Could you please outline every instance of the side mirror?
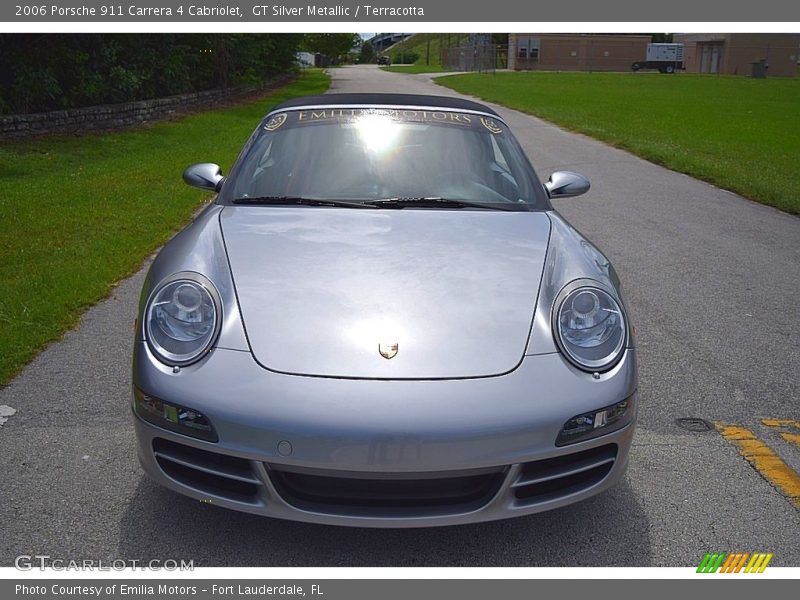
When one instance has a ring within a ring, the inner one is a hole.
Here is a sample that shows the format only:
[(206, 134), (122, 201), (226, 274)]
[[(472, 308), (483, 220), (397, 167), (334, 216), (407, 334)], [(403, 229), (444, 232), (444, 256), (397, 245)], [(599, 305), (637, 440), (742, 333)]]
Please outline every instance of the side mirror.
[(188, 185), (202, 189), (217, 192), (224, 178), (220, 166), (213, 163), (199, 163), (189, 166), (183, 173), (183, 179)]
[(545, 184), (545, 186), (550, 198), (560, 198), (577, 196), (586, 193), (590, 188), (590, 183), (588, 179), (580, 174), (568, 171), (558, 171), (553, 173)]

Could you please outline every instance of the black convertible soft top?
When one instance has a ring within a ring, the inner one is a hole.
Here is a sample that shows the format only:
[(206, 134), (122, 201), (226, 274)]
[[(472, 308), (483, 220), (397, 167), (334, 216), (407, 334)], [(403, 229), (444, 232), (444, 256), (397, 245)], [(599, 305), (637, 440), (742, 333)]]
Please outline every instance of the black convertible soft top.
[(434, 107), (448, 109), (477, 111), (499, 116), (493, 109), (479, 103), (455, 97), (410, 94), (376, 93), (341, 93), (299, 97), (288, 100), (276, 106), (271, 110), (280, 110), (306, 106), (339, 105), (355, 104), (362, 105), (414, 106)]

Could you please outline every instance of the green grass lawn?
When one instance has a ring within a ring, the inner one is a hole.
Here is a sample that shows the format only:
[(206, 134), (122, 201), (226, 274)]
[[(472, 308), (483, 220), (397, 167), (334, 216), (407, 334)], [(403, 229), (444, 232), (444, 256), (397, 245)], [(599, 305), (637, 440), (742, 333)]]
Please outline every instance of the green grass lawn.
[(294, 96), (323, 93), (330, 82), (320, 70), (310, 70), (298, 79), (262, 99), (237, 106), (195, 114), (176, 121), (157, 124), (150, 128), (103, 134), (0, 143), (0, 317), (0, 385), (8, 382), (42, 347), (75, 325), (84, 309), (108, 295), (114, 283), (138, 270), (143, 260), (185, 224), (207, 195), (182, 183), (181, 171), (192, 162), (218, 162), (226, 172), (260, 119), (273, 104)]
[(538, 116), (571, 130), (578, 131), (628, 150), (647, 159), (791, 213), (800, 214), (800, 78), (773, 78), (761, 80), (730, 76), (676, 75), (603, 73), (502, 72), (494, 75), (472, 74), (450, 76), (436, 80), (442, 85)]
[(444, 68), (440, 65), (411, 64), (413, 65), (394, 65), (386, 67), (381, 67), (381, 69), (391, 72), (413, 74), (426, 73), (443, 72)]

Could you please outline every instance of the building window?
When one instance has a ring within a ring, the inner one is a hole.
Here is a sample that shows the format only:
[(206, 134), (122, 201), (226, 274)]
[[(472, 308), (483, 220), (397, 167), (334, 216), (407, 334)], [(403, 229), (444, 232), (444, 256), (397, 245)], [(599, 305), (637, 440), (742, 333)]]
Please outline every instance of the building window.
[(519, 41), (518, 52), (518, 57), (521, 59), (528, 59), (536, 62), (539, 58), (539, 54), (540, 40), (536, 38), (527, 38), (529, 39)]

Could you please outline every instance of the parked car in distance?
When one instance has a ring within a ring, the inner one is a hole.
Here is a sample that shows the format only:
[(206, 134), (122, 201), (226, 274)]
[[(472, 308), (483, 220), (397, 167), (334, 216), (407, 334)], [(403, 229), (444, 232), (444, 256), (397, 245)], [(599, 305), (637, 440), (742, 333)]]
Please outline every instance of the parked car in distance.
[(543, 185), (502, 116), (482, 104), (451, 97), (386, 94), (335, 94), (289, 100), (272, 109), (257, 126), (227, 177), (214, 163), (198, 163), (183, 172), (186, 182), (218, 196), (158, 253), (143, 284), (133, 351), (132, 404), (139, 460), (156, 482), (202, 502), (271, 517), (349, 526), (414, 527), (468, 523), (525, 515), (569, 505), (604, 491), (620, 480), (626, 468), (638, 410), (636, 352), (617, 274), (605, 256), (553, 209), (552, 201), (586, 193), (590, 182), (578, 174), (559, 170)]
[(380, 55), (377, 60), (377, 64), (380, 66), (389, 66), (391, 63), (390, 57), (386, 55)]

